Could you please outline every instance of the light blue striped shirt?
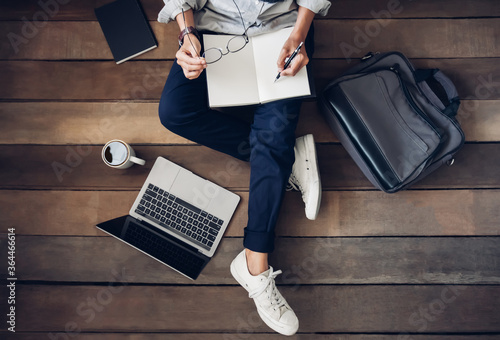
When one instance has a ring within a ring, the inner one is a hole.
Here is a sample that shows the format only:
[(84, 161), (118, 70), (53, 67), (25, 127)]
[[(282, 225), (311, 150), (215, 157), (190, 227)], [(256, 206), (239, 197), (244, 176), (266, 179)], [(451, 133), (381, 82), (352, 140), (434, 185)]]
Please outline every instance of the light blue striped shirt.
[[(256, 0), (234, 0), (239, 8), (245, 24), (248, 29), (247, 34), (251, 36), (286, 27), (294, 26), (297, 18), (297, 10), (298, 6), (304, 7), (320, 15), (326, 15), (331, 4), (328, 0), (287, 0), (275, 3), (267, 3)], [(167, 23), (173, 20), (181, 11), (182, 7), (184, 10), (193, 9), (196, 29), (229, 34), (242, 34), (244, 30), (240, 16), (233, 0), (164, 0), (165, 5), (158, 15), (158, 22)]]

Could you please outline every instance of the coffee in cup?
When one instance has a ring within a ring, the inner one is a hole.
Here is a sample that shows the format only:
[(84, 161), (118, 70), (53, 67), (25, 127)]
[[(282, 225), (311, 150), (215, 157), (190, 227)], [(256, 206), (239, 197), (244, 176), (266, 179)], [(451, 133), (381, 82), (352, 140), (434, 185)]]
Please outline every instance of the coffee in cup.
[(105, 164), (113, 168), (122, 169), (128, 168), (134, 164), (144, 165), (145, 161), (141, 159), (136, 157), (135, 151), (126, 143), (124, 141), (115, 139), (110, 141), (106, 143), (102, 150), (102, 158)]

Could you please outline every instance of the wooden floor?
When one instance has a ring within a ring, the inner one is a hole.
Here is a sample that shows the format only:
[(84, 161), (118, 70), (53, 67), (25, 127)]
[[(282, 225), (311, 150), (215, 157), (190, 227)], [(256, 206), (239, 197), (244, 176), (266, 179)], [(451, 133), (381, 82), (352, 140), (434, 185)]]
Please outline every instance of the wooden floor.
[[(137, 339), (279, 339), (258, 317), (252, 301), (230, 276), (229, 264), (242, 247), (242, 237), (247, 217), (249, 166), (165, 131), (157, 117), (158, 101), (176, 51), (176, 25), (155, 22), (162, 0), (142, 0), (160, 47), (120, 66), (115, 64), (92, 10), (108, 0), (62, 1), (45, 11), (36, 0), (0, 0), (0, 220), (1, 336), (6, 339)], [(306, 220), (299, 193), (287, 193), (277, 231), (277, 248), (270, 261), (275, 268), (284, 270), (277, 283), (301, 321), (296, 339), (391, 339), (500, 339), (500, 0), (334, 0), (327, 18), (316, 18), (316, 48), (314, 71), (318, 90), (355, 62), (345, 59), (359, 57), (370, 51), (398, 50), (409, 56), (417, 67), (441, 67), (456, 83), (463, 102), (458, 118), (466, 134), (466, 146), (457, 154), (455, 165), (443, 168), (405, 192), (390, 195), (374, 190), (325, 124), (314, 101), (304, 104), (297, 134), (315, 133), (323, 186), (323, 201), (317, 221)], [(126, 214), (154, 161), (159, 154), (238, 193), (243, 199), (215, 257), (194, 282), (97, 230), (94, 224)], [(103, 143), (115, 137), (129, 141), (147, 164), (122, 171), (107, 168), (99, 158)], [(7, 331), (7, 228), (16, 228), (16, 334)]]

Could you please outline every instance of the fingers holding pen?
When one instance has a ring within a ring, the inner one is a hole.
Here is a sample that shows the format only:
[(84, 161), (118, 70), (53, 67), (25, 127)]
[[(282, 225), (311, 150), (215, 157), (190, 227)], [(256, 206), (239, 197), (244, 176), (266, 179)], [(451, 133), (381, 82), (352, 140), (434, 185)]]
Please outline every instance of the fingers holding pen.
[(303, 41), (299, 39), (294, 38), (291, 36), (285, 43), (281, 51), (277, 61), (278, 71), (280, 74), (280, 76), (295, 76), (304, 66), (308, 64), (309, 59), (305, 50), (303, 47)]
[(302, 68), (308, 64), (309, 60), (309, 59), (306, 53), (305, 52), (305, 48), (298, 53), (288, 67), (285, 69), (279, 67), (278, 71), (281, 72), (281, 76), (295, 76)]

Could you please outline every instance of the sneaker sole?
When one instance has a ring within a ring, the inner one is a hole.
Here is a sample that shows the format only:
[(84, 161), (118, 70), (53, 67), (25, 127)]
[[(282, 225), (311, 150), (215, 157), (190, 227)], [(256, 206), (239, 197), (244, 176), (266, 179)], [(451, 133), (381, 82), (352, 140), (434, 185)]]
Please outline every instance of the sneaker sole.
[[(306, 210), (306, 217), (311, 220), (315, 220), (319, 212), (321, 201), (322, 196), (321, 181), (319, 173), (319, 169), (315, 145), (313, 135), (309, 134), (309, 135), (304, 136), (303, 140), (307, 155), (312, 155), (312, 159), (309, 159), (310, 163), (310, 168), (313, 174), (317, 174), (317, 184), (316, 188), (317, 192), (314, 196), (315, 198), (313, 202), (317, 202), (316, 207), (312, 209), (312, 215), (310, 210), (309, 213)], [(308, 202), (308, 206), (311, 206), (312, 202)]]
[(262, 321), (269, 327), (275, 331), (283, 335), (287, 336), (291, 336), (295, 334), (298, 329), (294, 330), (288, 331), (276, 324), (273, 320), (269, 318), (258, 308), (257, 307), (257, 311)]

